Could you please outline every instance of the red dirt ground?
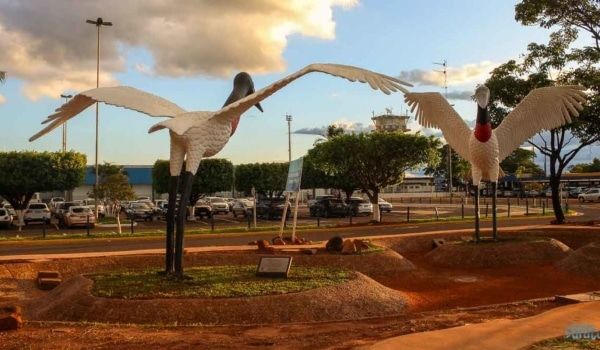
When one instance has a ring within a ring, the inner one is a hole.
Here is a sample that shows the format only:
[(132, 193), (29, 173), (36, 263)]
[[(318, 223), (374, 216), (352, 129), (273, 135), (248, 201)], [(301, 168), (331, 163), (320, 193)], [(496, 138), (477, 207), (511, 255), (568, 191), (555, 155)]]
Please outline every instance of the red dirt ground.
[(433, 266), (426, 261), (423, 253), (413, 253), (402, 255), (417, 266), (416, 270), (388, 275), (371, 277), (376, 281), (403, 294), (410, 302), (409, 312), (398, 316), (349, 321), (260, 326), (168, 327), (125, 325), (99, 325), (80, 323), (27, 322), (20, 331), (0, 332), (0, 342), (2, 349), (61, 349), (65, 348), (80, 349), (249, 349), (364, 349), (369, 345), (393, 336), (416, 332), (446, 328), (498, 318), (522, 318), (542, 312), (560, 305), (550, 300), (522, 301), (533, 299), (600, 290), (600, 279), (596, 277), (578, 277), (555, 268), (553, 261), (487, 268), (463, 266), (459, 268)]

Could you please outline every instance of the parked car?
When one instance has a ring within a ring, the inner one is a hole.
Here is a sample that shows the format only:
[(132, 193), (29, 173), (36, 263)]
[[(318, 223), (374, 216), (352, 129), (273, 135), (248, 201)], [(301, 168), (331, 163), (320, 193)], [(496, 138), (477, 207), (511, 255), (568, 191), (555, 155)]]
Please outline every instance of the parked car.
[(391, 212), (393, 208), (393, 205), (382, 198), (378, 198), (378, 203), (380, 211)]
[(317, 201), (328, 198), (335, 198), (335, 196), (333, 195), (317, 195), (314, 200), (311, 200), (307, 201), (307, 204), (309, 208), (317, 202)]
[(48, 207), (45, 203), (29, 203), (23, 214), (24, 223), (27, 224), (31, 222), (37, 222), (50, 223), (51, 213)]
[(16, 212), (12, 206), (12, 205), (6, 202), (2, 204), (1, 208), (3, 208), (7, 210), (12, 217), (13, 223), (16, 219), (17, 221), (17, 216)]
[[(258, 201), (255, 208), (257, 217), (263, 218), (268, 220), (282, 217), (285, 206), (285, 198), (263, 198)], [(289, 218), (291, 214), (291, 205), (288, 201), (288, 208), (286, 214), (286, 218)]]
[(61, 197), (51, 197), (48, 203), (49, 209), (50, 207), (51, 212), (55, 212), (56, 208), (59, 203), (63, 203), (65, 202), (65, 198)]
[(96, 224), (96, 219), (92, 209), (88, 206), (78, 205), (80, 206), (70, 206), (67, 211), (63, 215), (63, 219), (64, 225), (68, 228), (76, 226), (81, 226), (94, 228)]
[(154, 217), (154, 211), (147, 203), (141, 202), (131, 202), (126, 212), (127, 218), (134, 221), (140, 219), (147, 221), (152, 221)]
[(584, 193), (578, 195), (578, 201), (582, 203), (587, 201), (591, 202), (596, 201), (600, 202), (600, 188), (590, 188)]
[[(564, 198), (568, 198), (569, 194), (569, 193), (568, 189), (564, 188), (563, 187), (562, 192), (563, 193), (559, 192), (559, 196), (561, 196)], [(552, 195), (551, 189), (549, 188), (548, 187), (544, 193), (546, 197), (551, 197)]]
[(212, 211), (214, 215), (219, 213), (228, 214), (229, 212), (229, 205), (224, 197), (205, 197), (204, 200), (212, 207)]
[(342, 217), (346, 216), (350, 214), (350, 208), (343, 200), (334, 198), (321, 198), (312, 205), (309, 210), (311, 218), (318, 216), (328, 218), (326, 217), (337, 216)]
[(236, 217), (239, 215), (246, 217), (251, 214), (252, 214), (254, 206), (254, 204), (253, 200), (245, 199), (235, 199), (231, 211), (232, 212), (234, 217)]
[(213, 213), (213, 208), (209, 203), (204, 200), (200, 200), (198, 201), (197, 201), (194, 207), (194, 217), (202, 219), (201, 218), (205, 217), (208, 219), (212, 217)]
[(525, 190), (525, 195), (529, 197), (536, 197), (540, 196), (540, 191), (536, 190), (527, 190), (526, 192)]
[(13, 222), (13, 218), (12, 216), (7, 209), (3, 208), (0, 208), (0, 226), (7, 228), (10, 228)]
[(69, 207), (74, 206), (78, 206), (82, 205), (82, 201), (70, 201), (68, 202), (58, 203), (56, 208), (53, 214), (54, 217), (58, 219), (59, 223), (59, 224), (64, 225), (64, 217), (63, 219), (64, 214), (68, 211)]
[(569, 197), (574, 198), (578, 198), (579, 194), (581, 194), (585, 193), (588, 189), (585, 187), (569, 187)]
[(361, 214), (366, 216), (374, 214), (373, 213), (373, 205), (367, 200), (363, 198), (359, 197), (351, 197), (348, 204), (351, 206), (352, 210), (352, 214), (355, 216), (361, 215)]
[[(96, 207), (96, 203), (94, 198), (87, 198), (83, 200), (82, 200), (81, 204), (89, 207), (93, 211)], [(103, 218), (101, 217), (105, 217), (105, 207), (103, 203), (99, 201), (98, 202), (97, 206), (98, 210), (98, 217)]]

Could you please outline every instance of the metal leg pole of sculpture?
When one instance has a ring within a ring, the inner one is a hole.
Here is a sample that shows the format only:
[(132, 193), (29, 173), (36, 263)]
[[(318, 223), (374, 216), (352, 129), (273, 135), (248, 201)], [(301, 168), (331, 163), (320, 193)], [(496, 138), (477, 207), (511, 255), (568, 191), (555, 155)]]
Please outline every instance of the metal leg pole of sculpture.
[(497, 182), (491, 182), (492, 192), (492, 228), (493, 240), (497, 242)]
[(475, 196), (474, 200), (475, 208), (475, 229), (474, 238), (475, 242), (479, 242), (480, 240), (480, 219), (479, 198), (479, 185), (478, 183), (475, 187), (474, 196)]
[(190, 172), (186, 171), (183, 184), (183, 188), (178, 209), (179, 216), (177, 215), (175, 238), (175, 273), (178, 278), (184, 278), (182, 262), (183, 256), (184, 227), (185, 223), (187, 206), (191, 193), (192, 187), (195, 177), (195, 175)]
[(179, 180), (179, 176), (171, 176), (169, 191), (168, 204), (166, 218), (166, 266), (165, 273), (169, 274), (174, 272), (174, 253), (175, 223), (175, 217), (177, 201), (177, 191)]

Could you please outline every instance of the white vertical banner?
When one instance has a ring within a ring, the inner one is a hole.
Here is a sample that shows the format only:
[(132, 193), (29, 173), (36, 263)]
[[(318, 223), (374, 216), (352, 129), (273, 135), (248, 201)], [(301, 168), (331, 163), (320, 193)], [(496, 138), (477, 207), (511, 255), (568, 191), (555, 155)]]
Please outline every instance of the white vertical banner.
[(292, 235), (292, 243), (295, 239), (295, 232), (297, 221), (298, 204), (300, 195), (299, 195), (302, 173), (303, 161), (303, 157), (297, 159), (290, 162), (286, 184), (285, 190), (286, 194), (284, 210), (282, 215), (282, 219), (280, 227), (279, 237), (282, 237), (285, 221), (287, 214), (289, 199), (291, 193), (295, 193), (294, 212), (293, 218)]

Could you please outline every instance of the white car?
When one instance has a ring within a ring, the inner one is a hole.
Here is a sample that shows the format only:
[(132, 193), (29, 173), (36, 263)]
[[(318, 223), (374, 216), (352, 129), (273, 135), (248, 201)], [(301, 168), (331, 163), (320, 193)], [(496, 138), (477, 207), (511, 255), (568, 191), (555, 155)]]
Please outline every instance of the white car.
[[(87, 198), (83, 200), (82, 201), (82, 205), (87, 206), (93, 211), (96, 207), (95, 200), (94, 198)], [(97, 205), (98, 211), (98, 217), (101, 218), (105, 217), (106, 212), (105, 207), (103, 203), (99, 201)]]
[(600, 202), (600, 188), (590, 188), (585, 192), (578, 195), (578, 201), (582, 203), (587, 201), (591, 202), (596, 201)]
[(351, 197), (348, 203), (351, 206), (352, 210), (354, 216), (357, 216), (361, 214), (366, 216), (374, 214), (373, 213), (373, 205), (367, 200), (360, 197)]
[(229, 208), (229, 204), (224, 197), (205, 197), (204, 199), (212, 208), (213, 213), (217, 213), (215, 214), (221, 213), (228, 214), (230, 210)]
[(27, 224), (30, 222), (39, 222), (48, 223), (50, 222), (51, 214), (50, 210), (45, 203), (30, 203), (25, 210), (23, 215), (24, 223)]
[(393, 208), (392, 204), (381, 198), (378, 198), (378, 204), (381, 212), (382, 211), (391, 212)]
[(13, 222), (13, 218), (12, 216), (7, 209), (3, 208), (0, 208), (0, 225), (6, 228), (10, 228)]

